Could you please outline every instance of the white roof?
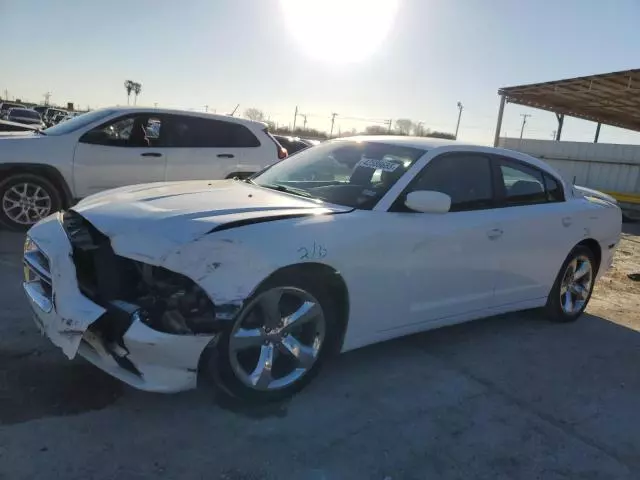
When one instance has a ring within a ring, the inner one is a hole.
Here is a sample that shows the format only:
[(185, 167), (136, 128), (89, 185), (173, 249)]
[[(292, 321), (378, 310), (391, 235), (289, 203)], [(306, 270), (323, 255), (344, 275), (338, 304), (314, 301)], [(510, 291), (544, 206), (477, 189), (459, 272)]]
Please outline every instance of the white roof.
[(362, 141), (384, 143), (417, 148), (428, 150), (434, 148), (452, 145), (469, 145), (462, 142), (458, 142), (454, 140), (434, 138), (430, 137), (402, 136), (400, 135), (360, 135), (362, 136), (343, 137), (338, 140)]
[(545, 162), (533, 156), (517, 151), (483, 145), (477, 145), (461, 142), (454, 140), (425, 137), (404, 136), (392, 135), (376, 135), (372, 136), (362, 135), (363, 136), (343, 137), (335, 140), (361, 141), (383, 143), (429, 150), (442, 147), (451, 147), (451, 151), (457, 149), (496, 154), (518, 159), (529, 163), (555, 176), (557, 180), (565, 183), (561, 175), (555, 169)]
[(124, 114), (129, 113), (134, 113), (142, 111), (146, 113), (169, 114), (177, 114), (181, 115), (207, 118), (214, 119), (242, 124), (259, 128), (263, 128), (267, 124), (238, 117), (233, 117), (229, 115), (225, 115), (194, 111), (182, 110), (176, 109), (152, 108), (140, 106), (116, 106), (114, 107), (107, 107), (101, 110), (110, 110)]

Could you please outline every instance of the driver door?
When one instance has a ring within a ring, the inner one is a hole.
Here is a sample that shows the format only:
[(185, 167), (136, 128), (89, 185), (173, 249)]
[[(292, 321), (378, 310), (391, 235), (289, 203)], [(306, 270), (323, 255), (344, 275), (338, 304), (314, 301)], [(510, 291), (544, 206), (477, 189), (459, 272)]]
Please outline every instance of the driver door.
[[(385, 329), (390, 330), (406, 327), (417, 332), (433, 321), (445, 324), (480, 316), (493, 305), (494, 287), (497, 279), (498, 253), (500, 246), (500, 230), (494, 219), (494, 198), (490, 158), (481, 154), (456, 152), (441, 155), (431, 160), (391, 207), (388, 216), (386, 246), (394, 245), (393, 258), (388, 258), (390, 272), (395, 272), (397, 285), (401, 285), (397, 311), (405, 314), (389, 317)], [(404, 204), (406, 194), (419, 190), (437, 191), (448, 194), (453, 199), (450, 211), (444, 214), (411, 212)]]
[(125, 115), (112, 120), (88, 132), (80, 138), (74, 154), (74, 182), (77, 195), (81, 198), (103, 190), (135, 184), (164, 181), (167, 163), (166, 150), (163, 146), (163, 138), (162, 117), (147, 113)]

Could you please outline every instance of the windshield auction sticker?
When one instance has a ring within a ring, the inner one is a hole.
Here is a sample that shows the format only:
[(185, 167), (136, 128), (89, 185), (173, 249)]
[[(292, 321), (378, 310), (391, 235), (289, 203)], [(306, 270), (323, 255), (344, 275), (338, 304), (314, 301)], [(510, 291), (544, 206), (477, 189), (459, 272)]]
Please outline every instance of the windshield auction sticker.
[(362, 156), (360, 161), (357, 163), (356, 167), (363, 167), (375, 169), (379, 169), (386, 172), (392, 172), (396, 170), (400, 165), (399, 163), (382, 159), (383, 160), (369, 158)]

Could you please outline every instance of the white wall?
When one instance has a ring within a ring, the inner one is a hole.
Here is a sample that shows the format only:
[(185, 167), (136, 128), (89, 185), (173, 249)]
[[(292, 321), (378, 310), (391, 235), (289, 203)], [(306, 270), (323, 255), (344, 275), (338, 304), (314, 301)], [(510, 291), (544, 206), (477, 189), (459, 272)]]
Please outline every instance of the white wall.
[(501, 147), (522, 152), (542, 159), (558, 170), (568, 183), (573, 183), (584, 186), (604, 191), (624, 193), (640, 193), (640, 146), (596, 143), (555, 141), (511, 138), (501, 138), (499, 143)]

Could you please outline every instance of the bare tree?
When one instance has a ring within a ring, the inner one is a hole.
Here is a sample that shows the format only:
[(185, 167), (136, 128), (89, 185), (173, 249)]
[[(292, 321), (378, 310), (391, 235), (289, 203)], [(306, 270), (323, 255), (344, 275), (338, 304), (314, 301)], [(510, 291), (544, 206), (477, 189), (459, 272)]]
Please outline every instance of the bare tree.
[(138, 104), (137, 103), (137, 98), (141, 92), (142, 88), (142, 86), (140, 83), (134, 82), (133, 89), (134, 95), (135, 93), (134, 101), (134, 105)]
[(428, 130), (425, 134), (424, 136), (428, 137), (437, 138), (456, 140), (455, 134), (446, 132), (434, 131)]
[(387, 127), (378, 125), (370, 125), (365, 128), (365, 132), (364, 133), (368, 135), (383, 135), (387, 134), (388, 130)]
[(129, 105), (131, 92), (133, 91), (134, 87), (134, 82), (131, 80), (127, 80), (124, 82), (124, 86), (127, 93), (127, 105)]
[(425, 130), (423, 124), (423, 122), (418, 122), (413, 125), (413, 134), (416, 136), (422, 136), (425, 134)]
[(251, 107), (253, 108), (247, 108), (244, 112), (244, 116), (249, 119), (251, 120), (258, 121), (264, 121), (265, 119), (265, 115), (263, 111), (259, 109), (255, 108)]
[(399, 134), (404, 135), (408, 135), (411, 131), (413, 124), (413, 122), (409, 119), (399, 119), (395, 121), (395, 125), (397, 129)]

